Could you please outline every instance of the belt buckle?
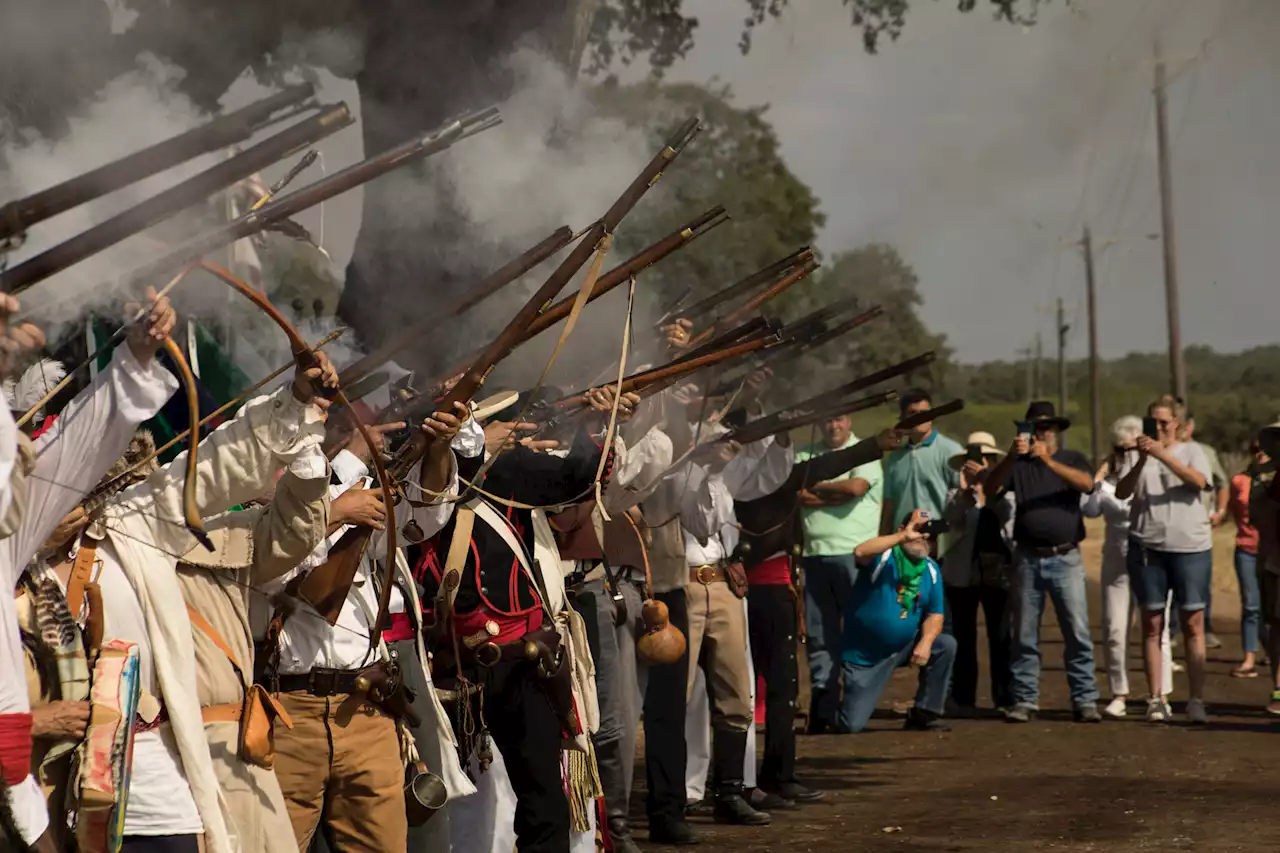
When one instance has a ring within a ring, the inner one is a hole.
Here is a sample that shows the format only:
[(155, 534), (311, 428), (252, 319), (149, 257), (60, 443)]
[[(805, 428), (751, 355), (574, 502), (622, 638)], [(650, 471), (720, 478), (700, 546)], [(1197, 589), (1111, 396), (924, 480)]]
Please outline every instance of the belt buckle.
[(696, 576), (699, 583), (701, 583), (706, 586), (715, 581), (715, 577), (704, 577), (704, 571), (709, 572), (715, 572), (716, 566), (709, 564), (705, 564), (698, 567)]
[(497, 665), (501, 659), (501, 648), (496, 644), (492, 642), (485, 642), (476, 647), (473, 652), (476, 662), (480, 665), (487, 668), (491, 668)]

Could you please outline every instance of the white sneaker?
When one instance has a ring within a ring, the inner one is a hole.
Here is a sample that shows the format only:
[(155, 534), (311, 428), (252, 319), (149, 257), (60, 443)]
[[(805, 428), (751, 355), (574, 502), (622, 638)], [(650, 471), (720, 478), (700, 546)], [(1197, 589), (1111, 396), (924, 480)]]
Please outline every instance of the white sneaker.
[(1175, 673), (1182, 673), (1186, 671), (1185, 665), (1179, 661), (1173, 661), (1172, 666), (1172, 671)]
[(1125, 697), (1116, 697), (1104, 708), (1102, 712), (1104, 716), (1116, 719), (1127, 717), (1127, 703)]
[(1188, 721), (1193, 724), (1200, 725), (1208, 724), (1209, 720), (1206, 708), (1203, 699), (1194, 698), (1187, 701), (1186, 712)]
[(1162, 698), (1157, 697), (1147, 700), (1146, 722), (1168, 722), (1169, 716), (1166, 703)]

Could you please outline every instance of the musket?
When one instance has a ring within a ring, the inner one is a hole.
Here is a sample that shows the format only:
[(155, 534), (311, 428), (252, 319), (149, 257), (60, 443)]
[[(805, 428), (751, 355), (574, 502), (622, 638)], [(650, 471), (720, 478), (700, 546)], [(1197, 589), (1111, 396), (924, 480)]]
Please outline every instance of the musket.
[[(906, 374), (932, 363), (936, 357), (936, 352), (930, 351), (913, 358), (858, 378), (788, 407), (785, 413), (807, 414), (829, 404), (832, 400), (860, 392), (880, 383)], [(766, 424), (772, 420), (780, 420), (784, 413), (780, 412), (754, 421), (751, 425)]]
[[(722, 206), (716, 206), (600, 276), (596, 283), (588, 300), (588, 304), (628, 281), (632, 277), (725, 222), (730, 221)], [(534, 319), (523, 332), (516, 344), (520, 346), (563, 320), (571, 313), (576, 296), (569, 296), (549, 306)], [(444, 376), (454, 376), (466, 369), (465, 364), (459, 364), (444, 372)]]
[[(810, 336), (811, 329), (806, 324), (812, 315), (782, 328), (783, 342), (771, 350), (768, 362), (770, 367), (775, 368), (787, 363), (829, 341), (881, 316), (883, 312), (879, 305), (873, 307), (843, 322), (837, 326)], [(742, 376), (729, 377), (711, 392), (712, 397), (730, 392)], [(756, 367), (764, 363), (757, 359)], [(754, 369), (748, 365), (747, 370)]]
[(211, 195), (244, 179), (353, 123), (354, 119), (345, 103), (339, 103), (260, 142), (231, 158), (221, 161), (197, 175), (149, 198), (66, 241), (47, 249), (0, 274), (0, 291), (18, 292), (130, 237), (195, 204)]
[(634, 207), (700, 129), (700, 121), (695, 117), (686, 121), (611, 206), (497, 336), (467, 368), (460, 379), (444, 396), (441, 402), (442, 411), (451, 409), (454, 403), (469, 401), (479, 389), (495, 365), (528, 336), (528, 328), (551, 300), (555, 298), (569, 281), (597, 250), (601, 239), (614, 233), (619, 223)]
[(740, 325), (721, 334), (697, 347), (685, 350), (670, 363), (674, 364), (715, 351), (747, 338), (754, 338), (764, 334), (773, 334), (776, 338), (783, 330), (779, 324), (763, 317), (755, 317)]
[(684, 308), (674, 307), (666, 312), (655, 325), (659, 326), (678, 318), (695, 319), (728, 299), (749, 294), (758, 288), (774, 280), (782, 273), (806, 262), (814, 256), (811, 247), (804, 247), (697, 302)]
[(957, 399), (947, 403), (903, 417), (895, 424), (894, 429), (899, 430), (905, 430), (914, 428), (922, 424), (932, 422), (938, 418), (959, 412), (966, 408), (963, 399)]
[(690, 341), (690, 346), (696, 346), (714, 336), (717, 331), (740, 322), (753, 313), (763, 304), (786, 290), (815, 271), (818, 266), (818, 262), (811, 257), (799, 267), (793, 267), (784, 275), (765, 289), (751, 297), (747, 301), (713, 325), (705, 329)]
[[(697, 372), (731, 360), (745, 356), (776, 344), (777, 340), (776, 333), (753, 338), (713, 352), (709, 352), (696, 357), (675, 361), (657, 368), (641, 371), (624, 378), (620, 386), (619, 393), (636, 393), (643, 397), (653, 394), (687, 378)], [(546, 414), (536, 413), (531, 417), (542, 424), (540, 432), (559, 424), (566, 418), (582, 413), (589, 407), (587, 391), (563, 398), (544, 407)]]
[(898, 395), (896, 391), (884, 391), (854, 400), (840, 400), (813, 411), (789, 417), (781, 417), (785, 414), (790, 414), (790, 410), (749, 423), (721, 437), (722, 441), (731, 440), (746, 444), (761, 440), (768, 436), (815, 423), (826, 419), (855, 413), (884, 405), (896, 399)]
[(396, 355), (403, 348), (420, 339), (425, 334), (447, 319), (461, 314), (493, 295), (537, 266), (571, 242), (574, 233), (569, 226), (563, 226), (516, 258), (492, 273), (473, 288), (461, 299), (439, 311), (433, 310), (427, 317), (398, 331), (373, 351), (342, 371), (339, 377), (340, 384), (344, 386), (360, 380)]
[(203, 125), (51, 187), (0, 207), (0, 241), (23, 234), (31, 226), (80, 205), (197, 157), (247, 140), (278, 112), (305, 101), (315, 94), (312, 84), (301, 84), (286, 89), (243, 108), (219, 117)]
[(499, 124), (498, 108), (494, 107), (447, 122), (431, 132), (326, 177), (182, 243), (159, 258), (118, 278), (111, 286), (117, 286), (152, 280), (196, 262), (211, 252), (258, 233), (303, 211), (385, 174), (405, 164), (446, 149), (458, 141)]

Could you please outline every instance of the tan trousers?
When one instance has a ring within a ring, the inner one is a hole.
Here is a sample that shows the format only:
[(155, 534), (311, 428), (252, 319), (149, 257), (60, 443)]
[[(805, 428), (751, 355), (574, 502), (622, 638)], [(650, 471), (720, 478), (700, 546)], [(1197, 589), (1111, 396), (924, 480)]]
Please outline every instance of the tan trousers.
[(395, 722), (381, 711), (350, 696), (315, 697), (304, 692), (279, 693), (278, 699), (292, 718), (293, 730), (277, 724), (275, 731), (276, 760), (275, 769), (300, 851), (306, 853), (321, 821), (331, 850), (404, 853), (407, 845), (407, 823), (403, 790), (404, 772)]
[(685, 588), (689, 619), (688, 650), (690, 664), (687, 686), (687, 698), (692, 696), (696, 665), (703, 668), (710, 700), (712, 728), (745, 731), (751, 726), (754, 714), (747, 656), (747, 624), (743, 601), (735, 596), (723, 580), (707, 584), (691, 581)]

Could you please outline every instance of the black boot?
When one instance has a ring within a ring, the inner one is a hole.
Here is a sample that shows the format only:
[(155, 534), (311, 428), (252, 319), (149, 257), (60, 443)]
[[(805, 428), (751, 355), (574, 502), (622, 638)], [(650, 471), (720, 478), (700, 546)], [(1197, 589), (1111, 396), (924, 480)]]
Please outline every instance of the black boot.
[(937, 714), (914, 706), (908, 713), (904, 725), (904, 729), (909, 730), (935, 732), (951, 732), (951, 727)]
[(680, 846), (696, 845), (702, 840), (686, 821), (679, 819), (668, 820), (664, 819), (656, 820), (651, 818), (649, 826), (648, 838), (651, 843)]
[(608, 819), (609, 833), (612, 840), (614, 853), (640, 853), (640, 849), (632, 837), (628, 819), (624, 816), (610, 816)]
[(771, 822), (770, 815), (756, 810), (744, 799), (743, 768), (747, 738), (747, 732), (717, 729), (713, 734), (714, 819), (720, 823), (755, 826), (766, 825)]

